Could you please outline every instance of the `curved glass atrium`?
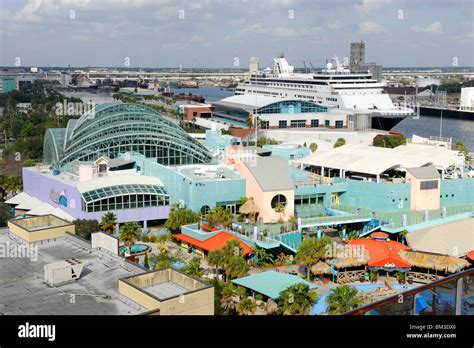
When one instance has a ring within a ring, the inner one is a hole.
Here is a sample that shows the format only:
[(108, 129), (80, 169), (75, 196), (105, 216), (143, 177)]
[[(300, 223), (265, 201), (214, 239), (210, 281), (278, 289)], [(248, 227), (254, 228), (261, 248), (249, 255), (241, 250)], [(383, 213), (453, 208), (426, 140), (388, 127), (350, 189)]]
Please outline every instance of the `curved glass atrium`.
[(100, 188), (82, 193), (82, 210), (88, 212), (97, 212), (118, 210), (127, 209), (146, 208), (150, 207), (165, 206), (169, 205), (169, 196), (161, 187), (152, 185), (140, 184), (130, 184), (128, 185), (119, 185)]
[(199, 163), (209, 163), (213, 157), (205, 147), (186, 133), (181, 127), (162, 117), (154, 110), (140, 104), (101, 104), (83, 115), (77, 120), (70, 120), (66, 128), (60, 129), (48, 129), (45, 135), (43, 155), (45, 163), (62, 166), (73, 161), (92, 161), (103, 155), (114, 158), (120, 153), (137, 152), (148, 158), (155, 158), (158, 163), (166, 165), (175, 165)]

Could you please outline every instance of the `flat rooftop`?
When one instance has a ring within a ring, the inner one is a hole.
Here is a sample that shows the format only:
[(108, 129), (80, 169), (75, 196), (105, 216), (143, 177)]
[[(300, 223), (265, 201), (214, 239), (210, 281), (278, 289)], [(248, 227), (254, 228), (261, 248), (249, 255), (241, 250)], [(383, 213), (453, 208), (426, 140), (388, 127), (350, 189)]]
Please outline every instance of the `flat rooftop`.
[(166, 282), (155, 284), (141, 289), (145, 291), (152, 295), (161, 299), (169, 298), (177, 296), (185, 293), (189, 291), (189, 290), (175, 283), (167, 281), (169, 282)]
[[(133, 276), (135, 273), (122, 267), (118, 260), (100, 254), (96, 251), (88, 250), (66, 239), (61, 239), (54, 242), (38, 245), (38, 251), (37, 260), (27, 258), (7, 257), (2, 259), (0, 269), (0, 315), (128, 315), (134, 315), (146, 310), (140, 310), (119, 300), (118, 283), (119, 278)], [(44, 278), (44, 265), (66, 260), (71, 258), (75, 258), (83, 262), (85, 266), (80, 279), (57, 287), (53, 287), (46, 284)], [(0, 244), (10, 249), (18, 247), (16, 243), (7, 236), (7, 229), (0, 229)], [(75, 295), (73, 302), (70, 295)]]
[(228, 168), (223, 165), (206, 165), (193, 165), (179, 166), (175, 167), (177, 171), (192, 180), (195, 181), (221, 180), (226, 179), (239, 179), (240, 175), (238, 171), (233, 171), (232, 169)]

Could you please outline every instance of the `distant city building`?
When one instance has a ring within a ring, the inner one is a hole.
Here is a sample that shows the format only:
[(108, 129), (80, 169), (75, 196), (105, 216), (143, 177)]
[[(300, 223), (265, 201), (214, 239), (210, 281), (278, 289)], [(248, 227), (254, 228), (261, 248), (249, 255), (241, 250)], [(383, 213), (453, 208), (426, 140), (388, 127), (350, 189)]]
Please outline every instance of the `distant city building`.
[(66, 86), (72, 84), (72, 75), (64, 72), (62, 72), (60, 76), (60, 83), (64, 86)]
[(353, 42), (351, 43), (350, 56), (350, 70), (357, 70), (356, 68), (357, 66), (365, 64), (365, 42), (362, 41), (358, 42)]
[(259, 62), (258, 58), (252, 57), (249, 62), (249, 74), (251, 75), (255, 73), (259, 70)]
[(5, 77), (0, 77), (0, 94), (4, 94), (17, 90), (17, 85), (16, 80), (14, 77), (10, 77), (4, 76)]
[(369, 71), (374, 79), (378, 82), (382, 82), (382, 65), (378, 65), (374, 63), (365, 63), (365, 42), (361, 41), (359, 42), (351, 42), (350, 59), (350, 65), (349, 67), (351, 71)]

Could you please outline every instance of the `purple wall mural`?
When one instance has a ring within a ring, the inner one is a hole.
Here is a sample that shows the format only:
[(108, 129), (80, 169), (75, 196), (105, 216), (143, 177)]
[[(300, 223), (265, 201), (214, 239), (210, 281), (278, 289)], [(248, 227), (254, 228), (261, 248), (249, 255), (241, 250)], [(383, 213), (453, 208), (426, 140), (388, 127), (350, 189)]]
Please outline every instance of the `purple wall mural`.
[[(106, 212), (84, 212), (81, 208), (81, 195), (74, 184), (59, 176), (53, 176), (50, 174), (41, 174), (27, 168), (23, 168), (23, 180), (24, 192), (36, 198), (53, 206), (60, 208), (77, 219), (91, 219), (100, 220)], [(141, 221), (165, 219), (169, 216), (170, 206), (156, 207), (119, 210), (113, 211), (117, 216), (118, 223), (130, 221)]]

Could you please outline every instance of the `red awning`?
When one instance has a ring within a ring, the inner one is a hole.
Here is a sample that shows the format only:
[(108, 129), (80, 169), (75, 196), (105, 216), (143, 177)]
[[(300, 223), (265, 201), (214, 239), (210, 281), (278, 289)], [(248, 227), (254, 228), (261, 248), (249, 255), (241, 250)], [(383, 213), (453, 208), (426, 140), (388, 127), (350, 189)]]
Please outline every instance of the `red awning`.
[(229, 240), (238, 240), (242, 249), (243, 249), (243, 254), (248, 254), (254, 251), (248, 245), (243, 242), (238, 238), (228, 233), (224, 232), (221, 232), (203, 241), (194, 238), (183, 234), (177, 234), (172, 236), (177, 239), (192, 245), (196, 247), (209, 252), (218, 249), (222, 249)]
[(467, 255), (467, 258), (473, 261), (474, 261), (474, 250), (470, 251)]
[(395, 241), (391, 241), (368, 239), (354, 239), (349, 242), (350, 245), (363, 245), (368, 252), (370, 257), (368, 263), (368, 267), (407, 268), (411, 267), (411, 264), (406, 261), (399, 256), (398, 252), (402, 250), (409, 250), (409, 247), (401, 243)]

